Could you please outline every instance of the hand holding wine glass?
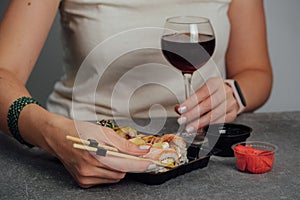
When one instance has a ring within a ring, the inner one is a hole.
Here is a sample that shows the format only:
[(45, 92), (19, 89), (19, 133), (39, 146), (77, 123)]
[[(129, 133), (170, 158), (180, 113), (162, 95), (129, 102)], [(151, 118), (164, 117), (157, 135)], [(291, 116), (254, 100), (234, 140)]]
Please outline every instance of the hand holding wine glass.
[(195, 133), (200, 128), (211, 123), (221, 123), (233, 121), (237, 115), (238, 107), (231, 88), (225, 83), (222, 77), (217, 77), (208, 79), (203, 86), (192, 93), (191, 82), (191, 77), (194, 72), (206, 64), (211, 57), (215, 49), (215, 37), (213, 29), (209, 19), (196, 16), (181, 16), (168, 18), (165, 23), (165, 30), (161, 40), (162, 50), (163, 54), (170, 64), (180, 70), (184, 76), (185, 86), (185, 94), (186, 100), (176, 110), (181, 114), (178, 120), (179, 124), (185, 125), (184, 129), (189, 133)]
[[(214, 51), (215, 47), (215, 38), (213, 29), (209, 19), (201, 17), (195, 16), (180, 16), (176, 17), (172, 17), (167, 19), (165, 23), (165, 30), (163, 35), (161, 39), (161, 43), (162, 49), (163, 54), (169, 63), (181, 71), (184, 77), (185, 87), (185, 99), (189, 98), (191, 94), (191, 77), (193, 72), (205, 65), (212, 55)], [(179, 112), (185, 112), (183, 110)]]

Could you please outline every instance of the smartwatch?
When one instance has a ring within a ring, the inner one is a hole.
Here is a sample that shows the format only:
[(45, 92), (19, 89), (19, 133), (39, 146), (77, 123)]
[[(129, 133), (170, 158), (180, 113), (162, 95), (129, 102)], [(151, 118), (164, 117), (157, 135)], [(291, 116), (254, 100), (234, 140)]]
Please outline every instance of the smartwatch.
[(235, 80), (229, 79), (225, 79), (224, 82), (229, 85), (232, 89), (233, 90), (233, 94), (237, 102), (239, 107), (238, 114), (239, 114), (245, 109), (246, 105), (246, 101), (243, 95), (239, 85), (237, 81)]

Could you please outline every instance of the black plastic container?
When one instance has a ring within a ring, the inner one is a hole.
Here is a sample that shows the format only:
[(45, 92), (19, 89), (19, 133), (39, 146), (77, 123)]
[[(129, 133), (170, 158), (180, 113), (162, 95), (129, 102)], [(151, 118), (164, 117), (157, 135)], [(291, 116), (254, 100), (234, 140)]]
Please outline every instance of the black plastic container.
[[(148, 172), (142, 173), (127, 173), (126, 178), (133, 179), (140, 182), (151, 185), (158, 185), (163, 183), (171, 179), (189, 172), (194, 170), (203, 168), (207, 166), (209, 161), (212, 154), (203, 135), (197, 137), (193, 139), (193, 144), (188, 144), (187, 155), (189, 162), (185, 164), (179, 166), (173, 169), (171, 169), (165, 172), (157, 173), (152, 173)], [(182, 128), (178, 125), (176, 117), (172, 117), (167, 119), (161, 118), (151, 118), (153, 119), (136, 118), (132, 120), (127, 119), (123, 119), (115, 120), (114, 124), (115, 123), (119, 126), (130, 126), (136, 129), (140, 133), (148, 135), (158, 135), (181, 132)]]
[(140, 182), (150, 185), (158, 185), (163, 183), (171, 179), (184, 174), (190, 172), (194, 170), (203, 168), (207, 166), (209, 162), (211, 154), (208, 150), (202, 149), (201, 148), (201, 152), (199, 147), (193, 146), (195, 147), (189, 147), (187, 156), (189, 160), (189, 162), (185, 164), (178, 166), (177, 168), (171, 169), (165, 172), (159, 173), (149, 173), (151, 172), (145, 173), (127, 173), (126, 178), (133, 179)]
[(205, 127), (204, 126), (204, 131), (208, 140), (210, 146), (214, 146), (213, 149), (214, 152), (219, 151), (216, 153), (214, 153), (214, 155), (224, 157), (234, 157), (234, 153), (231, 147), (232, 145), (237, 143), (246, 141), (247, 139), (250, 135), (253, 129), (245, 125), (240, 124), (226, 123), (221, 123), (219, 124), (212, 124)]

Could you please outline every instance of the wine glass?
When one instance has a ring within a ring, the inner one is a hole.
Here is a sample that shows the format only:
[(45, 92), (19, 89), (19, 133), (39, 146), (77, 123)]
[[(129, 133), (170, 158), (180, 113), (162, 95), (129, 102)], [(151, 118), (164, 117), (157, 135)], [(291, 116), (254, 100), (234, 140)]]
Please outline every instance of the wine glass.
[(187, 99), (191, 94), (191, 79), (193, 72), (201, 67), (209, 60), (213, 53), (215, 48), (215, 38), (213, 29), (209, 19), (203, 17), (195, 16), (177, 16), (166, 19), (164, 28), (164, 32), (161, 38), (161, 44), (163, 55), (167, 59), (169, 63), (181, 71), (184, 77), (185, 89), (185, 98)]
[[(169, 63), (182, 72), (184, 78), (185, 90), (185, 100), (191, 95), (192, 88), (191, 87), (191, 79), (193, 72), (203, 66), (209, 60), (213, 53), (215, 48), (215, 38), (213, 29), (209, 19), (203, 17), (195, 16), (178, 16), (166, 19), (164, 28), (164, 32), (161, 38), (162, 53)], [(192, 144), (196, 142), (199, 135), (196, 130), (195, 133), (185, 133), (185, 125), (179, 127), (179, 133), (183, 138), (186, 142)]]

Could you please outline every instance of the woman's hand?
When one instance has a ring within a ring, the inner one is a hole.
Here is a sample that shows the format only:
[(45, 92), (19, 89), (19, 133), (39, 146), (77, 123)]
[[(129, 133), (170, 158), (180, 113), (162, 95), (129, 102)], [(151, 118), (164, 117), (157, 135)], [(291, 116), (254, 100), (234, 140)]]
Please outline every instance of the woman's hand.
[(233, 91), (231, 87), (224, 83), (224, 80), (221, 78), (211, 78), (189, 98), (184, 102), (180, 105), (176, 106), (176, 110), (180, 115), (178, 122), (180, 124), (187, 124), (186, 131), (191, 133), (200, 129), (206, 125), (213, 123), (219, 123), (230, 122), (234, 120), (237, 116), (238, 108), (238, 104), (233, 94)]
[(149, 150), (140, 149), (134, 144), (118, 136), (112, 129), (104, 127), (91, 123), (79, 121), (74, 121), (58, 116), (50, 129), (57, 130), (51, 134), (46, 135), (45, 139), (48, 147), (48, 151), (58, 157), (80, 186), (85, 188), (100, 184), (115, 183), (121, 180), (125, 176), (126, 172), (139, 172), (147, 170), (152, 163), (148, 161), (140, 161), (115, 157), (109, 156), (102, 157), (86, 151), (72, 148), (73, 142), (66, 140), (66, 135), (70, 135), (75, 137), (79, 137), (83, 139), (94, 139), (103, 144), (113, 146), (117, 148), (124, 153), (134, 155), (141, 155), (147, 153)]

